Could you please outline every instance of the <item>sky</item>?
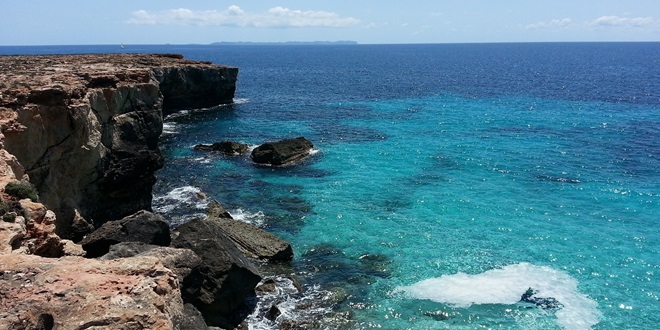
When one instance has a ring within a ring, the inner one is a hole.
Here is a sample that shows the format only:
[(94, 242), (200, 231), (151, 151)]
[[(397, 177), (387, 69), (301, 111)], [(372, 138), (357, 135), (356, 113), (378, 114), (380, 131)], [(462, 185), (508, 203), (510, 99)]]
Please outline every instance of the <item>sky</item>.
[(660, 41), (660, 0), (411, 0), (407, 1), (345, 0), (322, 1), (282, 0), (221, 1), (217, 0), (153, 0), (143, 1), (125, 0), (103, 1), (75, 0), (3, 0), (0, 6), (0, 45), (179, 44), (204, 44), (223, 41), (280, 42), (287, 41), (326, 41), (351, 40), (366, 44), (423, 43), (525, 42), (586, 41)]

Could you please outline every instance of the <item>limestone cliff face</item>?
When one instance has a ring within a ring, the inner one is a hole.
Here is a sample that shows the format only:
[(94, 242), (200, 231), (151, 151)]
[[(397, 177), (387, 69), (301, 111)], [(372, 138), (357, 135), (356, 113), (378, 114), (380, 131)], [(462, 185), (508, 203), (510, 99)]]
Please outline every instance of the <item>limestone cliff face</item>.
[(142, 209), (150, 210), (155, 171), (164, 165), (158, 146), (158, 140), (162, 130), (163, 112), (170, 113), (178, 109), (206, 107), (232, 102), (238, 69), (185, 60), (179, 55), (123, 55), (20, 56), (0, 56), (0, 128), (4, 136), (4, 149), (15, 156), (19, 164), (10, 167), (19, 177), (24, 172), (38, 189), (41, 202), (58, 215), (57, 232), (64, 237), (76, 237), (76, 229), (85, 227), (83, 218), (96, 225), (131, 214)]

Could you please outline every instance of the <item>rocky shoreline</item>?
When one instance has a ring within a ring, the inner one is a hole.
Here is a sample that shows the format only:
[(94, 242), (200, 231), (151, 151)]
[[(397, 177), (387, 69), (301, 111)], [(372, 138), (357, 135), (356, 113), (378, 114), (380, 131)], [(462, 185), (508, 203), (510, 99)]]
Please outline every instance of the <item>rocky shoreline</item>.
[(232, 102), (239, 69), (187, 60), (176, 54), (101, 54), (97, 55), (0, 56), (0, 188), (2, 200), (0, 231), (0, 329), (207, 329), (212, 326), (230, 329), (240, 326), (242, 320), (235, 311), (244, 307), (246, 298), (262, 279), (255, 265), (262, 263), (286, 263), (292, 259), (293, 251), (288, 243), (256, 227), (232, 219), (219, 203), (210, 201), (208, 217), (193, 220), (172, 231), (162, 217), (150, 212), (155, 172), (164, 165), (158, 146), (164, 116), (179, 110), (209, 107)]

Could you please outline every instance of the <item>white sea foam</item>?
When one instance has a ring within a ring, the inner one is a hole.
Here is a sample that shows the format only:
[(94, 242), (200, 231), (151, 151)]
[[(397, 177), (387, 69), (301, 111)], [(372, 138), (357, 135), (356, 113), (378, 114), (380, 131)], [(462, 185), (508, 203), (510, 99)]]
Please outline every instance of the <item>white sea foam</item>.
[[(284, 319), (304, 321), (326, 319), (331, 316), (332, 308), (331, 309), (333, 293), (325, 290), (321, 290), (319, 286), (312, 286), (305, 288), (300, 293), (299, 289), (290, 278), (278, 276), (273, 278), (276, 284), (276, 292), (272, 293), (259, 293), (256, 302), (256, 307), (252, 314), (247, 317), (247, 321), (250, 330), (258, 330), (277, 329)], [(282, 314), (275, 320), (270, 320), (264, 317), (270, 307), (275, 304)]]
[(519, 263), (499, 269), (490, 270), (480, 274), (471, 275), (462, 273), (424, 280), (409, 286), (404, 286), (397, 288), (413, 298), (430, 300), (462, 307), (468, 307), (473, 304), (515, 304), (520, 300), (521, 296), (529, 287), (538, 291), (536, 297), (552, 297), (563, 304), (563, 308), (556, 310), (557, 323), (564, 329), (589, 329), (599, 322), (600, 313), (597, 308), (597, 303), (578, 291), (578, 282), (567, 274), (548, 267), (537, 266), (527, 263)]
[(164, 122), (163, 125), (163, 134), (173, 134), (178, 133), (178, 125), (174, 122)]
[(167, 213), (172, 211), (177, 208), (184, 207), (196, 209), (205, 209), (209, 201), (204, 198), (200, 198), (202, 192), (199, 188), (191, 186), (182, 186), (174, 189), (163, 196), (156, 196), (153, 200), (153, 207), (156, 212), (163, 213)]
[(233, 104), (244, 104), (249, 102), (250, 100), (247, 98), (234, 98), (233, 100)]
[(232, 217), (237, 220), (245, 222), (258, 226), (262, 226), (265, 221), (265, 215), (262, 211), (254, 212), (254, 213), (240, 209), (230, 210), (229, 212)]

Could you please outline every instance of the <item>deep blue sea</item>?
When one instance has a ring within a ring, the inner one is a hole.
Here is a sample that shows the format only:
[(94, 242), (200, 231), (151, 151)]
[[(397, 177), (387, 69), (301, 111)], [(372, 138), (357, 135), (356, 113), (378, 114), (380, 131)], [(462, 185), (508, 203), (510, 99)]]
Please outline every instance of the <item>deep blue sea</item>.
[[(335, 304), (312, 311), (295, 310), (297, 296), (279, 298), (284, 314), (275, 322), (265, 320), (251, 324), (252, 329), (276, 328), (281, 319), (312, 316), (331, 329), (655, 329), (660, 323), (660, 43), (526, 43), (500, 44), (278, 46), (101, 46), (0, 47), (0, 53), (169, 52), (240, 68), (235, 105), (181, 113), (167, 119), (161, 146), (167, 161), (155, 190), (155, 207), (175, 224), (203, 212), (204, 202), (194, 197), (199, 190), (222, 202), (236, 218), (256, 224), (292, 242), (296, 254), (292, 269), (310, 297), (333, 297)], [(304, 163), (285, 168), (255, 167), (247, 157), (229, 157), (194, 151), (192, 145), (230, 139), (256, 146), (262, 142), (304, 136), (314, 143), (316, 153)], [(559, 305), (546, 309), (518, 300), (531, 287), (539, 298), (551, 298)]]

